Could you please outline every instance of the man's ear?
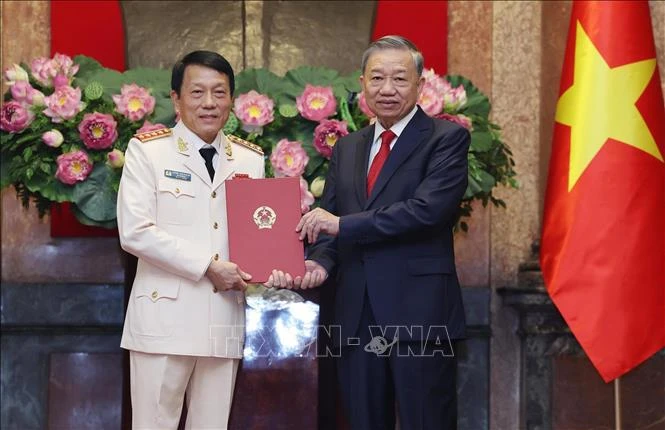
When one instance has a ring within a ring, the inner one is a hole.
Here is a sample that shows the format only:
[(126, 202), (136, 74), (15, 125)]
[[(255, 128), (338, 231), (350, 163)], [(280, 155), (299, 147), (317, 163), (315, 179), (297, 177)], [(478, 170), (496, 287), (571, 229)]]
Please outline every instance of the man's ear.
[(424, 76), (420, 76), (418, 80), (418, 93), (420, 93), (421, 92), (423, 87), (425, 83), (425, 78)]
[(175, 90), (171, 90), (170, 95), (170, 97), (172, 101), (175, 113), (178, 114), (179, 112), (179, 101), (180, 103), (179, 97)]

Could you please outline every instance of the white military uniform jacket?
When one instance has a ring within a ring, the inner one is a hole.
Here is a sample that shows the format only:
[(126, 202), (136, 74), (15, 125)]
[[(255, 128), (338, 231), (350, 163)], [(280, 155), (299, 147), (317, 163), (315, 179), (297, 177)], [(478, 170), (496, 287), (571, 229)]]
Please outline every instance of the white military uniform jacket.
[(121, 343), (122, 348), (149, 353), (241, 358), (244, 340), (244, 294), (236, 291), (213, 292), (213, 285), (204, 274), (212, 259), (228, 260), (228, 238), (226, 218), (226, 201), (224, 181), (239, 173), (254, 178), (264, 177), (264, 159), (259, 147), (232, 136), (228, 137), (221, 132), (217, 138), (219, 154), (212, 184), (202, 157), (192, 142), (199, 138), (180, 122), (174, 128), (142, 134), (130, 140), (126, 153), (124, 168), (118, 195), (118, 228), (122, 249), (138, 257), (138, 267), (128, 306)]

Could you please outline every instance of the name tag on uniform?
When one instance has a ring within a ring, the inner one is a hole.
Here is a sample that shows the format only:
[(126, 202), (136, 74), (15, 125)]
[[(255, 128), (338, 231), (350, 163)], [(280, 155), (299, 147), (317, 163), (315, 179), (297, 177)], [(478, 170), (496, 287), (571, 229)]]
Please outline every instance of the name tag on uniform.
[(171, 178), (179, 180), (187, 181), (191, 181), (191, 174), (184, 172), (169, 170), (165, 170), (164, 173), (165, 176)]

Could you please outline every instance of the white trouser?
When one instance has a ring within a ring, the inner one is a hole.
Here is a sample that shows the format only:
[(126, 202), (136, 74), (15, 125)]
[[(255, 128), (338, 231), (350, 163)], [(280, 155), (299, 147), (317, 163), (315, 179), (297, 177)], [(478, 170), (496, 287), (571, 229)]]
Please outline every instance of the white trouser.
[(239, 359), (153, 354), (130, 351), (130, 370), (132, 413), (132, 428), (136, 430), (176, 430), (180, 419), (184, 397), (186, 398), (188, 411), (185, 429), (193, 430), (227, 429), (228, 422)]

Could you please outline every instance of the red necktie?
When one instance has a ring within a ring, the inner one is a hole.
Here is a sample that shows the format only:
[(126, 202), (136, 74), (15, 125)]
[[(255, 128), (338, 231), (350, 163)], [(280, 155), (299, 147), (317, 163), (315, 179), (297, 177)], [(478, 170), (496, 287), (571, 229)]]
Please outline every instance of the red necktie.
[(372, 163), (367, 178), (367, 195), (369, 196), (383, 166), (390, 152), (390, 144), (396, 135), (390, 130), (386, 130), (381, 133), (381, 146)]

